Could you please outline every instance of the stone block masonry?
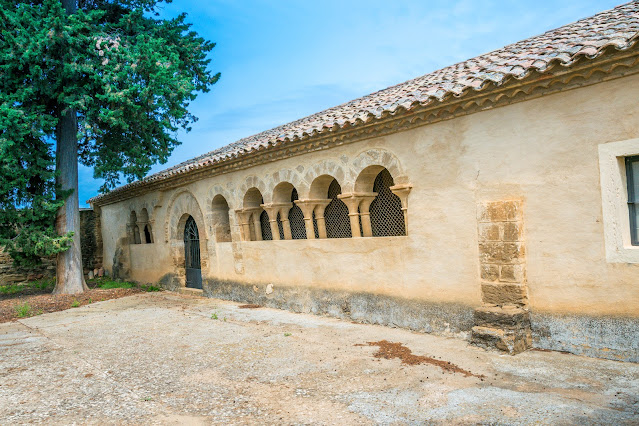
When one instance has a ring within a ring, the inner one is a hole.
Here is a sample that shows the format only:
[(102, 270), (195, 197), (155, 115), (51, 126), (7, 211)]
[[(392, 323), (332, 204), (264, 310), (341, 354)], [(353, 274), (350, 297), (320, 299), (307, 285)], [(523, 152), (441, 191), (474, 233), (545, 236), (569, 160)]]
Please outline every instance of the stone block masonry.
[(510, 201), (484, 202), (478, 205), (478, 223), (481, 289), (483, 306), (475, 310), (471, 339), (472, 343), (481, 346), (495, 348), (514, 354), (521, 352), (531, 347), (532, 342), (526, 280), (525, 255), (525, 248), (523, 236), (523, 206), (521, 200), (508, 200)]
[[(2, 246), (0, 246), (0, 285), (8, 285), (45, 278), (51, 278), (55, 276), (55, 258), (42, 259), (42, 264), (31, 268), (18, 267), (14, 264), (12, 259)], [(95, 226), (100, 217), (95, 217), (93, 209), (80, 209), (80, 220), (81, 246), (83, 261), (83, 267), (85, 274), (97, 267), (101, 267), (101, 258), (98, 258), (97, 253), (99, 252), (97, 243), (101, 246), (101, 231), (99, 226)]]

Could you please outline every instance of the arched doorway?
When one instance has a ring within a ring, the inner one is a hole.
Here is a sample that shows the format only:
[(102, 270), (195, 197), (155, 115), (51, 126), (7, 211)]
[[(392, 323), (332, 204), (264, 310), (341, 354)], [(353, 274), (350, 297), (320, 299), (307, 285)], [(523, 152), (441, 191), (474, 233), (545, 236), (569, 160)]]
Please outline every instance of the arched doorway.
[(189, 216), (186, 221), (184, 233), (185, 264), (186, 274), (186, 287), (202, 289), (202, 283), (199, 236), (197, 225), (193, 217)]

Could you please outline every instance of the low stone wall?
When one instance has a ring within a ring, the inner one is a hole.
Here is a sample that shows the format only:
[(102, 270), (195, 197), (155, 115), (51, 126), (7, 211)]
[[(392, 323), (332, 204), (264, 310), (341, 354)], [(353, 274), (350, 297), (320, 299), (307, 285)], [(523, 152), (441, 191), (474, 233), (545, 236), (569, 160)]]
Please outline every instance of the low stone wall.
[[(0, 285), (5, 285), (18, 283), (55, 276), (55, 259), (43, 259), (41, 265), (31, 268), (27, 268), (17, 267), (7, 252), (0, 245)], [(96, 260), (98, 234), (96, 233), (101, 231), (96, 226), (94, 211), (91, 209), (80, 209), (80, 220), (81, 246), (83, 262), (83, 268), (86, 274), (89, 271), (101, 266)]]
[(55, 275), (55, 262), (46, 258), (40, 266), (32, 268), (22, 268), (15, 266), (12, 259), (9, 254), (5, 251), (4, 247), (0, 247), (0, 285), (9, 285), (17, 283), (39, 279), (47, 277), (51, 277)]

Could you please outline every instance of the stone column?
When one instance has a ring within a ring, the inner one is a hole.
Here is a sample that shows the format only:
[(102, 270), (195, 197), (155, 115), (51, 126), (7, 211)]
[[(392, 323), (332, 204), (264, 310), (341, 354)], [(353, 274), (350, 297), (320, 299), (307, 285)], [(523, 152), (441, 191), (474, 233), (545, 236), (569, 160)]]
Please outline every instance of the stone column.
[(146, 239), (144, 230), (147, 223), (148, 222), (138, 221), (136, 223), (138, 230), (140, 241), (141, 244), (146, 244)]
[(351, 193), (347, 194), (341, 194), (337, 197), (344, 202), (348, 208), (352, 235), (353, 238), (357, 238), (361, 237), (360, 227), (359, 222), (359, 215), (358, 208), (361, 200), (355, 196)]
[(235, 211), (237, 215), (240, 226), (242, 239), (244, 241), (251, 241), (249, 221), (250, 217), (249, 218), (250, 214), (243, 209), (239, 209)]
[(313, 212), (317, 204), (313, 202), (316, 200), (297, 200), (293, 202), (299, 206), (303, 213), (304, 217), (307, 239), (315, 239), (315, 235), (313, 223)]
[(261, 206), (267, 213), (269, 217), (269, 221), (273, 240), (280, 240), (279, 229), (277, 223), (277, 214), (279, 210), (279, 206), (272, 204), (262, 204)]
[(318, 231), (318, 235), (320, 239), (327, 239), (327, 234), (325, 220), (325, 215), (324, 217), (325, 210), (328, 205), (333, 200), (328, 199), (324, 200), (317, 200), (316, 205), (314, 210)]
[(498, 348), (511, 354), (519, 353), (531, 347), (532, 343), (528, 305), (525, 263), (525, 251), (523, 235), (523, 205), (520, 200), (480, 203), (478, 207), (478, 224), (481, 279), (481, 289), (483, 306), (475, 310), (471, 341), (475, 345)]
[[(245, 209), (249, 216), (247, 223), (251, 221), (253, 222), (255, 233), (255, 241), (262, 241), (262, 232), (261, 228), (260, 215), (263, 210), (262, 206), (254, 208)], [(250, 224), (249, 227), (250, 230)]]
[(399, 185), (395, 185), (389, 188), (391, 192), (400, 198), (404, 217), (405, 229), (406, 235), (408, 235), (408, 215), (407, 211), (408, 207), (408, 195), (413, 187), (409, 184), (401, 184)]
[(361, 219), (363, 237), (372, 237), (372, 228), (370, 218), (370, 211), (369, 211), (371, 203), (372, 203), (377, 195), (377, 193), (368, 193), (370, 194), (357, 195), (353, 197), (360, 199), (359, 210), (360, 219)]
[(281, 220), (285, 240), (292, 240), (292, 233), (290, 225), (290, 222), (288, 218), (288, 214), (293, 205), (292, 203), (287, 203), (280, 205), (279, 211), (280, 215), (280, 222)]

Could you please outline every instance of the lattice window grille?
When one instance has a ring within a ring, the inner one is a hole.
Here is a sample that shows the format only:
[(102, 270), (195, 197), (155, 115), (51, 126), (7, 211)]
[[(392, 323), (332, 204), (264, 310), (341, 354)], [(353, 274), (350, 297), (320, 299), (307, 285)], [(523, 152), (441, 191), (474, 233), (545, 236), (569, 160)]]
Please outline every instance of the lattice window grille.
[(327, 238), (351, 238), (352, 234), (350, 224), (350, 220), (348, 214), (348, 208), (344, 202), (336, 197), (341, 193), (341, 187), (335, 178), (329, 186), (328, 197), (331, 201), (327, 206), (325, 210), (325, 219)]
[(400, 198), (391, 192), (390, 187), (394, 185), (394, 181), (388, 170), (384, 169), (377, 176), (374, 183), (373, 191), (378, 194), (370, 207), (370, 215), (372, 231), (372, 236), (405, 236), (406, 232), (403, 212)]
[(192, 216), (189, 216), (186, 222), (184, 235), (185, 251), (185, 262), (186, 268), (200, 268), (200, 257), (199, 232), (196, 223)]
[(312, 217), (313, 225), (315, 237), (317, 239), (319, 239), (319, 232), (315, 213), (313, 210)]
[(278, 229), (280, 237), (280, 240), (284, 240), (285, 239), (282, 221), (281, 220), (281, 216), (279, 212), (278, 212), (276, 217)]
[(307, 239), (304, 217), (303, 213), (300, 207), (296, 204), (294, 202), (299, 199), (298, 194), (296, 189), (293, 189), (291, 196), (291, 201), (293, 205), (288, 214), (288, 217), (291, 229), (292, 239)]
[(260, 215), (260, 222), (261, 226), (262, 238), (264, 241), (273, 240), (268, 214), (266, 211), (262, 211)]

